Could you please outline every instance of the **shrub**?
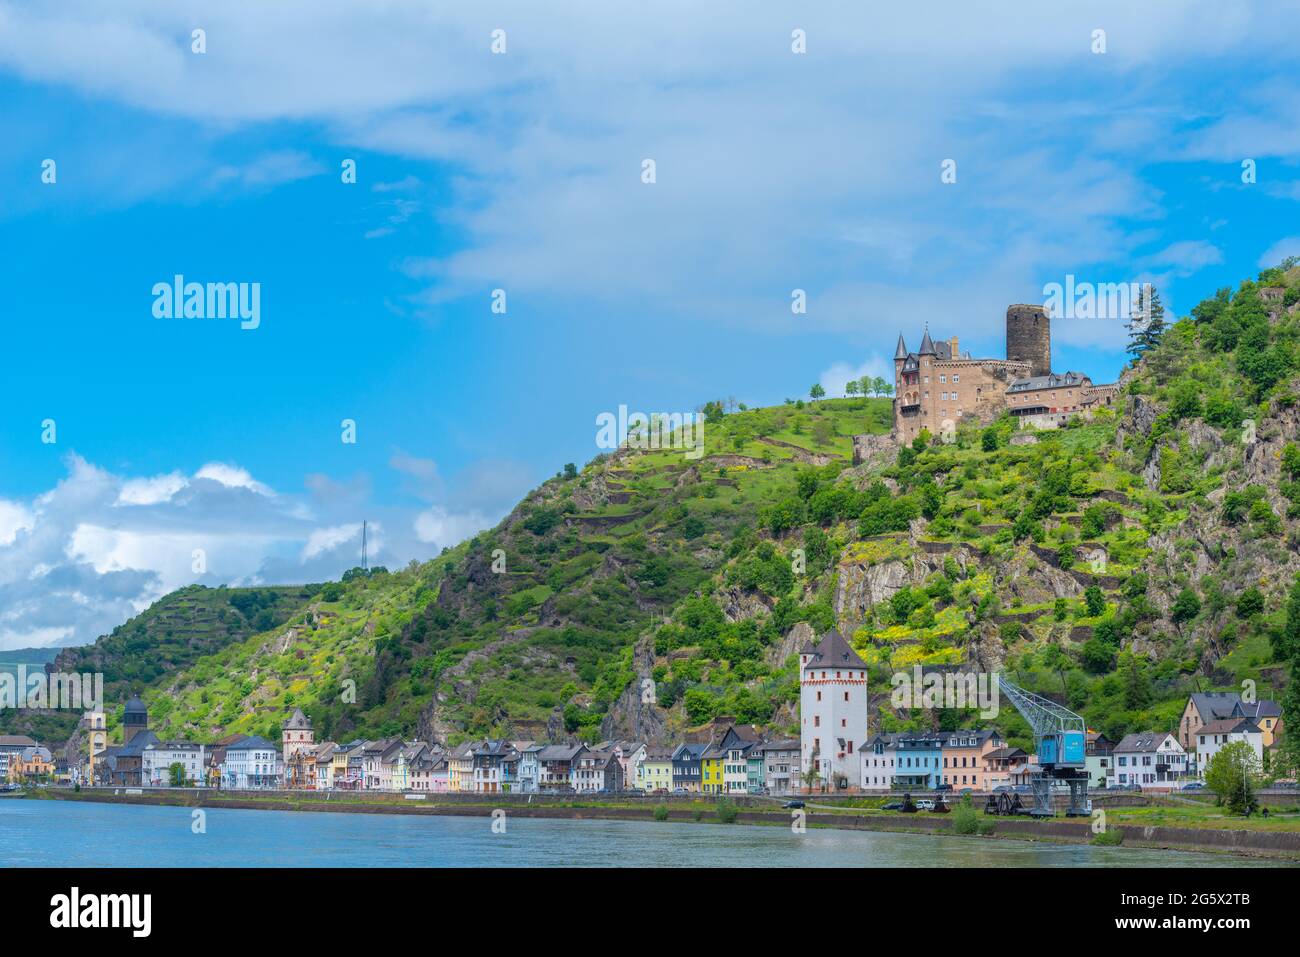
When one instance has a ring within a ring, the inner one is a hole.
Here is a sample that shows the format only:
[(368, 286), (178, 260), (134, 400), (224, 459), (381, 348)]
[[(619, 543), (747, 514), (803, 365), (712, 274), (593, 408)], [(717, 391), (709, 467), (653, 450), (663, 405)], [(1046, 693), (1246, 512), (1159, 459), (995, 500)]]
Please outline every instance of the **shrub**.
[(726, 799), (721, 799), (718, 804), (716, 813), (720, 823), (733, 824), (737, 821), (738, 811), (734, 803)]
[(655, 821), (667, 821), (669, 816), (668, 808), (665, 803), (660, 803), (654, 808), (653, 816)]

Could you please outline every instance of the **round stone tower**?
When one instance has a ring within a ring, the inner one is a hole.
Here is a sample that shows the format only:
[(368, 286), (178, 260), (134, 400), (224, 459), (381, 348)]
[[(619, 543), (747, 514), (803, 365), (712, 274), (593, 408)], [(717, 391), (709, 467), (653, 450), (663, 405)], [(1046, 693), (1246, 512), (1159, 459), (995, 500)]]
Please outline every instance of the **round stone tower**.
[(1029, 362), (1032, 366), (1031, 376), (1049, 375), (1051, 370), (1050, 320), (1046, 308), (1040, 305), (1016, 304), (1008, 307), (1006, 315), (1006, 356), (1008, 360)]

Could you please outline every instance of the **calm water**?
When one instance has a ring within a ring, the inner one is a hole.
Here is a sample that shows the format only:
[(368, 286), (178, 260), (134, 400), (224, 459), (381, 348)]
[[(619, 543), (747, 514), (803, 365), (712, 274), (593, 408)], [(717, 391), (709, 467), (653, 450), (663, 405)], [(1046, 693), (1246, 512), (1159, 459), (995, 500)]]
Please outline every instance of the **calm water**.
[(827, 866), (970, 867), (1059, 866), (1109, 867), (1120, 866), (1259, 866), (1266, 863), (1217, 855), (1124, 848), (1083, 847), (920, 835), (814, 830), (797, 836), (785, 828), (734, 825), (526, 819), (507, 820), (505, 834), (493, 834), (488, 817), (478, 818), (219, 809), (206, 810), (206, 834), (192, 834), (190, 809), (8, 799), (0, 801), (0, 864), (15, 866), (713, 866), (724, 867)]

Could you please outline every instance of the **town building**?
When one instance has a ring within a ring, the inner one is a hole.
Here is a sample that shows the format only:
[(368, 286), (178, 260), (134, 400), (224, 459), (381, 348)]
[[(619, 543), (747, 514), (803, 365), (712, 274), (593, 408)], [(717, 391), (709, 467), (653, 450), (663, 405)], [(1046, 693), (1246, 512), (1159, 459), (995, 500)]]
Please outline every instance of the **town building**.
[(1249, 718), (1253, 720), (1261, 732), (1261, 741), (1264, 748), (1272, 748), (1283, 733), (1282, 712), (1276, 701), (1265, 699), (1249, 702), (1243, 701), (1239, 693), (1230, 691), (1193, 692), (1189, 697), (1179, 722), (1178, 735), (1179, 743), (1189, 752), (1198, 750), (1196, 736), (1203, 725), (1215, 721), (1233, 718)]
[(472, 781), (470, 789), (477, 793), (498, 793), (510, 790), (510, 786), (518, 777), (518, 753), (509, 741), (486, 739), (474, 744), (469, 754), (472, 771)]
[(1086, 735), (1085, 752), (1085, 771), (1088, 777), (1090, 787), (1104, 788), (1115, 782), (1113, 753), (1114, 745), (1105, 735), (1098, 732), (1088, 731)]
[(637, 765), (635, 787), (640, 790), (650, 793), (667, 793), (673, 788), (673, 753), (671, 749), (658, 747), (648, 747), (643, 760)]
[(320, 790), (332, 790), (334, 786), (333, 779), (334, 762), (333, 757), (338, 748), (337, 744), (330, 742), (324, 742), (317, 745), (315, 752), (315, 789)]
[(541, 765), (539, 758), (540, 753), (545, 749), (546, 745), (533, 742), (519, 749), (520, 757), (518, 774), (519, 778), (518, 788), (521, 793), (534, 793), (540, 790)]
[(404, 745), (400, 737), (392, 737), (366, 742), (362, 751), (363, 765), (363, 789), (369, 791), (392, 791), (392, 769), (396, 754)]
[(763, 747), (763, 783), (768, 792), (775, 795), (795, 794), (801, 787), (800, 741), (796, 739), (781, 739), (766, 743)]
[(867, 791), (889, 791), (894, 788), (897, 756), (897, 739), (899, 735), (891, 733), (879, 733), (859, 747), (861, 789)]
[(986, 766), (985, 785), (987, 790), (1026, 782), (1035, 762), (1028, 753), (1017, 747), (1004, 746), (988, 753), (983, 757)]
[(166, 742), (158, 741), (151, 743), (143, 749), (141, 769), (143, 784), (150, 786), (174, 786), (172, 771), (174, 765), (179, 765), (179, 785), (188, 787), (201, 786), (205, 779), (205, 758), (203, 745), (184, 741), (175, 740)]
[(418, 792), (445, 793), (449, 788), (449, 767), (446, 754), (438, 745), (427, 745), (411, 762), (411, 789)]
[(1252, 719), (1244, 717), (1233, 717), (1208, 722), (1196, 730), (1194, 763), (1195, 773), (1203, 779), (1210, 764), (1216, 754), (1229, 743), (1241, 741), (1249, 745), (1262, 764), (1263, 756), (1263, 733)]
[(934, 790), (943, 780), (943, 743), (946, 736), (939, 732), (905, 732), (897, 735), (895, 743), (896, 756), (895, 777), (895, 787), (904, 790)]
[(710, 748), (708, 743), (683, 743), (675, 748), (672, 755), (672, 777), (674, 790), (681, 789), (690, 793), (702, 793), (702, 760), (704, 753)]
[(37, 741), (25, 735), (0, 735), (0, 782), (9, 782), (12, 769), (16, 766), (19, 756), (25, 749), (37, 746)]
[(594, 751), (585, 749), (572, 761), (571, 788), (580, 793), (605, 792), (615, 793), (623, 790), (622, 766), (617, 757), (612, 751)]
[(801, 680), (800, 693), (801, 755), (805, 768), (811, 768), (823, 788), (842, 789), (855, 785), (860, 779), (857, 748), (868, 738), (867, 669), (865, 663), (837, 630), (833, 629), (816, 645), (809, 644), (800, 653)]
[(573, 788), (572, 779), (573, 762), (589, 750), (585, 745), (547, 745), (538, 755), (540, 771), (539, 786), (541, 791), (567, 791)]
[(275, 744), (260, 736), (242, 737), (239, 741), (226, 746), (222, 777), (222, 787), (235, 790), (256, 789), (273, 789), (279, 786), (281, 775), (279, 752)]
[(51, 750), (34, 742), (32, 745), (21, 747), (8, 752), (4, 779), (11, 783), (34, 782), (40, 781), (51, 782), (55, 776), (55, 764)]
[(108, 747), (106, 716), (103, 711), (86, 712), (82, 719), (86, 732), (87, 761), (86, 766), (86, 780), (92, 783), (95, 779), (95, 766), (101, 754)]
[(977, 791), (989, 790), (987, 783), (988, 772), (984, 759), (985, 755), (1003, 746), (1003, 740), (996, 730), (959, 730), (944, 733), (941, 740), (943, 771), (943, 782), (959, 791), (967, 788)]
[(1173, 790), (1186, 780), (1188, 772), (1188, 755), (1175, 735), (1169, 732), (1153, 732), (1128, 734), (1113, 748), (1115, 782), (1120, 785), (1136, 785), (1144, 790)]

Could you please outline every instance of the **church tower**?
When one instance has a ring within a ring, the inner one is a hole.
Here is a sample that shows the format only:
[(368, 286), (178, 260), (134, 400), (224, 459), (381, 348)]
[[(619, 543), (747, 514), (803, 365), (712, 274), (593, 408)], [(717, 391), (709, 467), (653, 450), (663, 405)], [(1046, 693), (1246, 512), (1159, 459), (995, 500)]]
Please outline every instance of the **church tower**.
[(125, 705), (123, 719), (123, 744), (129, 744), (136, 735), (147, 730), (149, 722), (147, 708), (137, 694), (132, 696)]

